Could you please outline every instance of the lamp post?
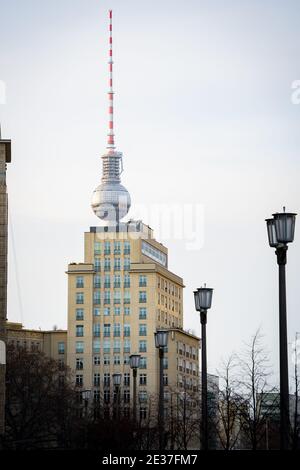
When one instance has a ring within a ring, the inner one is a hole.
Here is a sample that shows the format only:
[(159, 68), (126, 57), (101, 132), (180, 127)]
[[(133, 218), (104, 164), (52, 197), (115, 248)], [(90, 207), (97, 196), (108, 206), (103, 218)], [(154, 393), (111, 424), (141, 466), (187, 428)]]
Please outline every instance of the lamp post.
[(165, 440), (164, 431), (164, 393), (163, 372), (163, 368), (164, 350), (167, 346), (168, 342), (168, 330), (164, 330), (160, 329), (162, 330), (158, 330), (154, 333), (155, 339), (155, 345), (157, 349), (158, 347), (159, 353), (159, 412), (158, 416), (159, 432), (159, 450), (163, 450), (165, 445), (164, 438)]
[(131, 354), (130, 357), (130, 368), (132, 369), (133, 373), (133, 416), (134, 422), (136, 425), (137, 421), (137, 370), (140, 366), (140, 363), (141, 355), (137, 354)]
[(121, 379), (122, 375), (119, 373), (114, 373), (113, 376), (113, 383), (115, 391), (115, 400), (116, 408), (115, 406), (116, 414), (116, 419), (118, 422), (119, 418), (119, 409), (120, 395), (120, 391)]
[(211, 308), (213, 289), (211, 288), (207, 288), (206, 286), (199, 288), (194, 292), (195, 306), (196, 310), (200, 312), (201, 330), (201, 386), (202, 390), (201, 395), (201, 430), (200, 434), (201, 450), (208, 450), (208, 428), (207, 405), (207, 363), (206, 340), (206, 332), (207, 314), (207, 310)]
[(287, 257), (288, 243), (293, 243), (294, 237), (296, 213), (287, 213), (284, 206), (282, 213), (273, 214), (273, 218), (266, 219), (269, 243), (270, 247), (275, 248), (275, 253), (277, 257), (277, 262), (279, 269), (279, 333), (280, 355), (280, 441), (281, 449), (285, 450), (289, 448), (289, 389), (288, 366), (287, 333), (286, 289), (286, 275), (285, 268), (287, 261)]

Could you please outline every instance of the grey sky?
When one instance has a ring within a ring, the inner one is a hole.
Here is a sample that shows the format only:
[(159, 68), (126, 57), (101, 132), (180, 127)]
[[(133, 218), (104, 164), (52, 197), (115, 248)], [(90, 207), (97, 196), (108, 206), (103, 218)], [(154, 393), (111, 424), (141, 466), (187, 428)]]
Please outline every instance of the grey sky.
[[(299, 188), (300, 106), (291, 103), (292, 82), (300, 78), (300, 58), (299, 1), (216, 1), (150, 1), (50, 0), (42, 2), (35, 0), (0, 0), (0, 79), (6, 83), (6, 104), (0, 104), (0, 114), (3, 136), (13, 140), (12, 162), (9, 166), (8, 185), (23, 309), (21, 309), (16, 284), (16, 268), (11, 241), (9, 256), (9, 320), (22, 321), (28, 327), (51, 328), (54, 324), (66, 328), (67, 288), (65, 270), (68, 262), (83, 260), (83, 232), (98, 223), (90, 208), (90, 197), (100, 178), (100, 156), (105, 147), (107, 127), (107, 9), (114, 10), (114, 55), (115, 123), (117, 148), (125, 153), (123, 182), (131, 193), (133, 204), (130, 216), (135, 217), (135, 204), (202, 204), (205, 212), (204, 245), (200, 251), (187, 251), (185, 241), (168, 240), (170, 269), (185, 279), (185, 326), (199, 332), (199, 319), (194, 311), (192, 290), (205, 282), (216, 288), (208, 321), (208, 340), (209, 368), (213, 373), (221, 357), (240, 347), (258, 327), (262, 327), (275, 367), (277, 367), (277, 276), (275, 256), (267, 245), (264, 218), (286, 205), (288, 209), (299, 212)], [(288, 281), (289, 333), (291, 341), (299, 325), (299, 291), (300, 231), (297, 226), (295, 243), (289, 248)]]

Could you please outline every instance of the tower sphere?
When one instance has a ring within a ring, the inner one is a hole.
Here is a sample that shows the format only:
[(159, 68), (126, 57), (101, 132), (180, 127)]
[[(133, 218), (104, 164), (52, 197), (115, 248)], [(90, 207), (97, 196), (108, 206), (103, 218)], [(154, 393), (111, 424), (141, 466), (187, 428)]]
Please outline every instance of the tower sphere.
[(97, 217), (105, 221), (109, 221), (113, 222), (118, 221), (127, 215), (131, 205), (131, 200), (130, 195), (126, 188), (119, 183), (111, 183), (101, 183), (94, 191), (92, 197), (92, 201), (91, 205), (94, 212)]

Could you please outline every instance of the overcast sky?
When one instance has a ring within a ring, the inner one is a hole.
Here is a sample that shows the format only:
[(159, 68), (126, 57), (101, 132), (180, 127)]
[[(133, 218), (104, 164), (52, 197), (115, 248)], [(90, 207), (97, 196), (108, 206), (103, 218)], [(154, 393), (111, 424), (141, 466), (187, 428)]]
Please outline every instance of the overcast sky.
[[(9, 280), (8, 313), (10, 321), (21, 321), (28, 327), (52, 328), (54, 324), (66, 329), (67, 311), (67, 280), (65, 271), (69, 262), (83, 260), (83, 233), (98, 222), (90, 208), (91, 193), (100, 181), (100, 156), (105, 148), (107, 128), (107, 11), (112, 7), (114, 16), (115, 129), (117, 146), (124, 154), (124, 171), (122, 182), (130, 192), (133, 202), (129, 217), (141, 216), (159, 235), (159, 228), (150, 217), (153, 204), (201, 209), (194, 217), (205, 222), (197, 229), (203, 242), (200, 249), (189, 249), (187, 231), (183, 240), (157, 238), (169, 247), (169, 269), (183, 277), (186, 285), (184, 300), (185, 327), (200, 333), (199, 316), (194, 312), (193, 289), (205, 283), (215, 288), (212, 308), (208, 316), (208, 371), (214, 372), (222, 356), (241, 348), (260, 325), (276, 370), (278, 359), (278, 340), (277, 269), (275, 255), (268, 246), (264, 219), (284, 205), (290, 210), (300, 212), (299, 158), (300, 138), (300, 105), (292, 102), (292, 85), (300, 76), (299, 1), (253, 0), (126, 1), (76, 0), (0, 0), (0, 79), (6, 86), (6, 101), (0, 105), (3, 138), (12, 138), (12, 163), (8, 165), (8, 183), (11, 220), (9, 247)], [(300, 303), (299, 288), (300, 234), (298, 226), (294, 244), (290, 246), (287, 278), (289, 342), (300, 329), (299, 312)]]

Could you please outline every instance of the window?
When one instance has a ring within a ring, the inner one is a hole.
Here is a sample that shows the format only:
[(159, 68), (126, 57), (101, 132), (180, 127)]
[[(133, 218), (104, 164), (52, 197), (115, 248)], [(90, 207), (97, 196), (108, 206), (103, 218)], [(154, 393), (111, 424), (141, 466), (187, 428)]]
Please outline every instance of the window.
[(164, 369), (168, 369), (168, 358), (164, 357), (163, 360), (163, 367)]
[(60, 359), (58, 360), (59, 370), (63, 370), (65, 365), (65, 363), (63, 359)]
[(143, 307), (141, 308), (139, 308), (139, 319), (143, 320), (147, 319), (147, 308)]
[(96, 305), (100, 305), (101, 301), (100, 295), (100, 291), (94, 291), (93, 298), (94, 304)]
[(125, 274), (124, 277), (124, 286), (125, 288), (129, 288), (130, 286), (130, 276), (129, 274)]
[(114, 365), (120, 365), (121, 361), (120, 360), (120, 356), (118, 355), (114, 355)]
[(83, 384), (83, 375), (81, 374), (76, 374), (76, 386), (80, 386), (80, 388)]
[(130, 325), (128, 324), (124, 324), (124, 337), (130, 337)]
[(124, 254), (130, 254), (130, 242), (126, 240), (124, 242)]
[(114, 343), (114, 349), (113, 347), (114, 353), (120, 353), (121, 348), (120, 341), (121, 340), (116, 340), (115, 338)]
[(164, 386), (168, 386), (168, 376), (169, 375), (165, 374), (163, 376), (163, 382)]
[(83, 304), (84, 302), (84, 293), (80, 292), (78, 293), (76, 293), (76, 304)]
[(84, 319), (84, 309), (80, 308), (77, 308), (76, 311), (76, 320), (80, 320), (79, 321)]
[(104, 324), (104, 337), (110, 337), (110, 324)]
[(114, 261), (114, 271), (120, 271), (121, 267), (121, 263), (120, 258), (115, 258)]
[(110, 365), (110, 355), (104, 355), (104, 365)]
[(105, 373), (104, 376), (104, 386), (110, 386), (110, 375), (109, 373)]
[(124, 270), (129, 270), (130, 268), (130, 258), (128, 257), (124, 257)]
[(145, 340), (140, 340), (139, 343), (139, 352), (147, 352), (147, 341)]
[(100, 390), (95, 389), (93, 394), (94, 396), (94, 402), (99, 403), (100, 401)]
[(78, 370), (82, 370), (83, 368), (83, 358), (76, 358), (76, 369)]
[(129, 355), (125, 355), (123, 356), (124, 360), (123, 363), (124, 361), (124, 365), (129, 365), (130, 363), (130, 359)]
[(114, 307), (114, 315), (116, 316), (120, 316), (121, 310), (121, 308), (119, 307)]
[(121, 286), (121, 279), (120, 275), (116, 274), (114, 276), (114, 288), (120, 288)]
[(114, 293), (114, 304), (120, 304), (121, 300), (121, 292), (119, 290), (115, 290)]
[(84, 342), (82, 341), (76, 341), (76, 353), (84, 353)]
[(139, 380), (140, 385), (146, 386), (147, 384), (147, 374), (140, 374), (140, 382)]
[(110, 241), (105, 241), (104, 244), (104, 253), (105, 255), (109, 255), (111, 252)]
[(131, 344), (130, 340), (126, 339), (125, 341), (124, 339), (124, 344), (123, 349), (124, 353), (130, 353), (131, 349)]
[(94, 340), (93, 343), (93, 352), (96, 353), (100, 353), (100, 346), (101, 348), (100, 340)]
[(110, 304), (110, 291), (104, 291), (104, 304)]
[(142, 241), (142, 253), (162, 265), (166, 267), (167, 265), (167, 256), (162, 252), (148, 243), (144, 241)]
[(125, 373), (124, 376), (124, 386), (127, 387), (125, 386), (129, 387), (130, 385), (130, 373)]
[(147, 336), (147, 325), (145, 324), (139, 324), (139, 336)]
[(139, 303), (146, 303), (147, 301), (147, 295), (146, 291), (139, 291)]
[(104, 271), (110, 271), (111, 269), (110, 258), (104, 258)]
[(107, 405), (110, 401), (110, 390), (106, 390), (108, 389), (104, 390), (104, 401)]
[(94, 311), (94, 316), (100, 316), (100, 308), (96, 307), (95, 309), (94, 307), (93, 313)]
[(100, 325), (101, 324), (97, 323), (93, 325), (93, 331), (94, 337), (100, 337)]
[(124, 314), (125, 316), (129, 316), (130, 314), (130, 307), (124, 307)]
[(111, 280), (110, 275), (106, 274), (104, 277), (104, 288), (110, 288), (111, 286)]
[(120, 241), (114, 241), (114, 254), (121, 254), (121, 245)]
[(104, 316), (110, 316), (110, 307), (104, 307)]
[(130, 390), (124, 390), (123, 397), (124, 403), (129, 403), (130, 401)]
[(118, 323), (114, 323), (114, 336), (116, 337), (120, 337), (121, 333), (121, 325)]
[(84, 280), (83, 276), (76, 276), (76, 288), (84, 288)]
[(101, 253), (101, 242), (94, 242), (94, 254), (96, 255), (100, 255)]
[(95, 373), (94, 376), (94, 386), (100, 386), (100, 375), (99, 373)]
[(130, 291), (124, 291), (124, 304), (126, 304), (130, 303)]
[(101, 262), (99, 258), (95, 258), (94, 261), (94, 269), (96, 272), (100, 272), (101, 270)]
[(100, 356), (94, 356), (94, 365), (100, 365), (101, 361), (100, 360)]
[(140, 369), (146, 369), (147, 367), (147, 358), (145, 357), (141, 357), (140, 362)]
[(147, 285), (147, 279), (146, 275), (140, 275), (139, 278), (139, 287), (146, 287)]
[(94, 278), (94, 288), (101, 288), (101, 276), (97, 275), (95, 275)]
[(145, 391), (140, 391), (139, 394), (139, 401), (142, 402), (146, 402), (147, 400), (147, 392)]
[(103, 352), (107, 354), (108, 353), (110, 353), (111, 343), (110, 345), (110, 340), (104, 340), (103, 347)]
[(84, 335), (84, 326), (82, 325), (76, 325), (76, 337), (83, 337)]
[(58, 354), (64, 354), (65, 352), (65, 343), (63, 342), (58, 342)]

